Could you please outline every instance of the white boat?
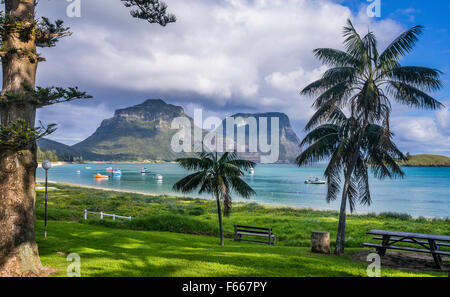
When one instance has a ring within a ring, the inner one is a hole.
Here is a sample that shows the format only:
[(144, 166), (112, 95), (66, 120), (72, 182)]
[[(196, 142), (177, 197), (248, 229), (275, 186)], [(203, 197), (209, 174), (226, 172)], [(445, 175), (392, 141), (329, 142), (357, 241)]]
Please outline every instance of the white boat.
[(253, 175), (255, 171), (254, 172), (254, 168), (250, 168), (249, 170), (249, 174), (252, 175)]
[(113, 171), (113, 175), (116, 176), (121, 176), (122, 174), (121, 170), (117, 169)]
[(76, 171), (77, 174), (81, 174), (81, 171), (79, 170)]
[(310, 177), (310, 179), (305, 180), (305, 183), (308, 184), (326, 184), (326, 181), (325, 180), (321, 180), (317, 177)]
[(151, 170), (145, 167), (143, 168), (142, 168), (140, 172), (143, 174), (147, 173), (151, 173)]
[(90, 169), (92, 168), (90, 167), (85, 167), (85, 169), (89, 170)]
[(155, 177), (157, 180), (162, 180), (163, 178), (163, 176), (159, 174), (156, 174)]

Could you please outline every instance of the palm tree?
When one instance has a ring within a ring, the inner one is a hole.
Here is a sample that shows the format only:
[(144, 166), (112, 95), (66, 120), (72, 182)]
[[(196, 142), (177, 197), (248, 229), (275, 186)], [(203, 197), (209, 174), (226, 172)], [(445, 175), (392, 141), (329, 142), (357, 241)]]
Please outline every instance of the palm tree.
[(230, 216), (232, 203), (231, 190), (244, 198), (248, 198), (256, 192), (241, 178), (244, 174), (244, 172), (255, 166), (255, 162), (240, 159), (236, 153), (232, 153), (226, 152), (219, 157), (218, 153), (207, 152), (197, 153), (197, 157), (184, 158), (176, 159), (180, 166), (188, 170), (195, 170), (198, 171), (185, 177), (177, 182), (172, 188), (176, 191), (180, 191), (184, 193), (190, 193), (199, 187), (199, 193), (209, 193), (216, 199), (218, 212), (220, 236), (220, 245), (224, 246), (224, 238), (221, 205), (223, 200), (224, 208), (223, 212), (226, 217)]
[[(304, 129), (311, 132), (309, 139), (302, 144), (311, 144), (311, 148), (304, 151), (297, 159), (297, 164), (301, 166), (308, 162), (327, 157), (332, 157), (325, 174), (328, 178), (328, 200), (336, 199), (339, 187), (338, 175), (343, 170), (345, 180), (343, 188), (335, 253), (341, 255), (344, 251), (347, 198), (352, 211), (354, 206), (353, 193), (355, 180), (359, 180), (361, 167), (360, 162), (373, 165), (378, 177), (393, 176), (384, 169), (396, 171), (394, 163), (385, 168), (375, 160), (387, 162), (377, 149), (369, 146), (369, 136), (379, 140), (378, 147), (382, 147), (390, 157), (389, 162), (395, 161), (394, 156), (404, 159), (403, 154), (397, 154), (395, 146), (391, 141), (392, 134), (389, 127), (391, 108), (390, 98), (403, 105), (434, 110), (442, 107), (442, 104), (426, 93), (438, 90), (443, 86), (439, 78), (441, 72), (435, 69), (415, 66), (402, 66), (398, 60), (411, 51), (423, 30), (423, 26), (414, 26), (399, 36), (379, 55), (376, 36), (370, 31), (362, 38), (358, 33), (349, 19), (343, 31), (345, 51), (328, 48), (321, 48), (314, 50), (315, 56), (325, 64), (331, 67), (320, 79), (310, 84), (301, 91), (303, 95), (317, 96), (313, 106), (317, 110)], [(336, 125), (345, 130), (339, 130), (340, 145), (333, 146), (326, 141), (331, 141), (332, 136), (327, 134), (323, 140), (314, 137), (325, 131), (318, 129), (322, 125)], [(343, 121), (342, 115), (345, 108), (352, 115)], [(375, 133), (384, 133), (382, 137)]]

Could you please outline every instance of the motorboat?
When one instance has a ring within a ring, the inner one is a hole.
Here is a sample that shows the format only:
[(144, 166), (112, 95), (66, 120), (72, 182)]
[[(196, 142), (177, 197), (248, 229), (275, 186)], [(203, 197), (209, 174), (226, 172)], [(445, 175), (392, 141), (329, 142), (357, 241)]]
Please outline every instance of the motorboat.
[(79, 170), (76, 171), (77, 174), (81, 174), (81, 171)]
[(321, 180), (317, 177), (310, 177), (310, 179), (305, 180), (305, 183), (308, 184), (326, 184), (326, 181), (325, 180)]
[(104, 170), (106, 171), (110, 171), (111, 172), (115, 170), (111, 167), (109, 167)]
[(143, 168), (142, 168), (140, 172), (143, 174), (150, 173), (151, 173), (151, 170), (145, 167)]
[(156, 174), (155, 177), (157, 180), (163, 180), (163, 176), (160, 174)]
[(117, 169), (116, 169), (112, 171), (113, 175), (116, 176), (121, 176), (122, 174), (121, 170)]
[(94, 178), (99, 179), (107, 179), (110, 177), (107, 175), (103, 175), (99, 173), (98, 173), (94, 175)]

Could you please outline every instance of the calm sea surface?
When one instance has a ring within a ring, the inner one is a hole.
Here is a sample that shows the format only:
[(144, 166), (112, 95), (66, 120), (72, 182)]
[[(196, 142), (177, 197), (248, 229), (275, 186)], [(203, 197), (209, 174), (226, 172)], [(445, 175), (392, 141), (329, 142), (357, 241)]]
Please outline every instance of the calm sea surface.
[[(370, 183), (373, 203), (370, 207), (362, 206), (357, 207), (357, 213), (377, 212), (376, 213), (388, 211), (406, 213), (416, 217), (422, 216), (429, 217), (450, 217), (450, 168), (418, 167), (403, 168), (407, 176), (403, 179), (391, 180), (387, 179), (382, 181), (371, 178)], [(176, 164), (122, 164), (73, 164), (54, 167), (49, 172), (49, 180), (106, 188), (125, 190), (157, 194), (174, 194), (182, 196), (182, 194), (173, 192), (172, 187), (174, 183), (186, 175), (186, 171), (182, 169)], [(320, 166), (304, 168), (299, 168), (293, 165), (258, 165), (253, 176), (244, 176), (245, 180), (253, 187), (257, 194), (248, 200), (234, 196), (234, 201), (243, 201), (254, 202), (271, 205), (278, 205), (308, 208), (335, 210), (339, 210), (339, 202), (335, 201), (329, 204), (325, 201), (326, 185), (306, 185), (304, 180), (312, 176), (322, 177), (324, 168)], [(110, 166), (122, 170), (122, 176), (111, 178), (107, 180), (97, 180), (92, 176), (97, 173), (106, 174), (104, 169)], [(159, 181), (151, 174), (141, 174), (140, 170), (144, 167), (150, 168), (155, 173), (163, 175), (163, 180)], [(37, 174), (38, 179), (44, 179), (44, 170), (39, 168)], [(185, 196), (212, 198), (208, 196), (202, 196), (196, 193)]]

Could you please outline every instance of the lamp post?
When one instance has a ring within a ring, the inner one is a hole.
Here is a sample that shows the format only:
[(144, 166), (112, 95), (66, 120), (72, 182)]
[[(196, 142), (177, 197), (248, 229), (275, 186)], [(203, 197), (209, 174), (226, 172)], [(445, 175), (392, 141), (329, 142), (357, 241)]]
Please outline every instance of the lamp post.
[(48, 171), (52, 166), (50, 161), (49, 160), (46, 160), (42, 163), (42, 167), (45, 171), (45, 219), (44, 234), (45, 239), (47, 236), (47, 197), (48, 179)]

